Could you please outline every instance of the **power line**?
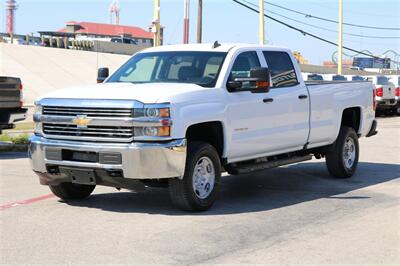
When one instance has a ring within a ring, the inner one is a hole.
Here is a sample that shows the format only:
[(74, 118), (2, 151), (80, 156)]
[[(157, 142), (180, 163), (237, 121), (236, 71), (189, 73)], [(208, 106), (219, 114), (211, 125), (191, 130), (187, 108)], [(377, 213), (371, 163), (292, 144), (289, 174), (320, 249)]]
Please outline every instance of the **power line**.
[[(264, 16), (272, 20), (289, 28), (299, 32), (305, 36), (309, 36), (314, 38), (332, 45), (337, 46), (335, 42), (325, 39), (316, 35), (303, 30), (293, 26), (275, 18), (268, 15), (264, 14)], [(349, 47), (343, 46), (344, 49), (363, 55), (370, 57), (376, 58), (377, 59), (381, 59), (380, 57), (363, 52)], [(256, 9), (241, 2), (237, 0), (231, 0), (234, 2), (254, 12), (259, 13), (259, 10)], [(400, 64), (400, 62), (394, 61), (390, 61), (396, 64)]]
[[(294, 19), (278, 13), (268, 10), (267, 11), (267, 12), (278, 16), (295, 22), (305, 25), (315, 28), (331, 32), (336, 33), (338, 33), (338, 31), (323, 27), (314, 25), (312, 24), (306, 23), (302, 21)], [(376, 36), (366, 35), (347, 33), (342, 33), (345, 35), (357, 37), (375, 39), (400, 39), (400, 37), (388, 36)], [(255, 4), (245, 0), (241, 0), (244, 2), (258, 8), (259, 7)]]
[[(338, 24), (339, 22), (335, 20), (330, 19), (312, 15), (313, 14), (309, 14), (305, 13), (295, 10), (285, 7), (266, 1), (265, 4), (266, 4), (280, 8), (291, 12), (305, 16), (307, 18), (312, 18), (322, 20), (324, 21)], [(385, 27), (381, 27), (364, 25), (348, 23), (343, 23), (343, 25), (352, 26), (354, 27), (365, 28), (380, 30), (400, 30), (400, 28)]]

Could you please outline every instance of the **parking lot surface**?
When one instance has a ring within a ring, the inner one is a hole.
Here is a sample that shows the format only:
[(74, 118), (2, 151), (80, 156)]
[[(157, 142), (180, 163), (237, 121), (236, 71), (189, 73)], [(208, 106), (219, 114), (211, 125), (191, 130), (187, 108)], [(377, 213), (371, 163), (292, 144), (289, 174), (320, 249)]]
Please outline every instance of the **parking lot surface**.
[(90, 198), (86, 200), (65, 203), (53, 196), (47, 187), (39, 185), (37, 176), (31, 171), (27, 157), (22, 153), (0, 153), (0, 263), (5, 264), (119, 264), (237, 264), (241, 263), (296, 264), (326, 264), (330, 263), (363, 264), (400, 264), (400, 117), (379, 119), (378, 136), (360, 139), (360, 161), (357, 173), (352, 179), (340, 180), (331, 178), (326, 170), (324, 160), (316, 160), (247, 175), (224, 177), (219, 199), (211, 210), (203, 213), (186, 213), (172, 208), (167, 189), (152, 189), (142, 193), (120, 192), (112, 188), (98, 187)]

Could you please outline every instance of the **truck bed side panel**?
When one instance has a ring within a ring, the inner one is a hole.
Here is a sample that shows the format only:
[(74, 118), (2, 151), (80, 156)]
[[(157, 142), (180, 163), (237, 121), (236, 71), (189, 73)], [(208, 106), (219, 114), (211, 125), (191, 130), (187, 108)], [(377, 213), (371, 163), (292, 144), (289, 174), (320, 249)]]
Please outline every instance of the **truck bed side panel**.
[(361, 122), (358, 134), (364, 136), (368, 133), (375, 115), (373, 108), (373, 85), (368, 82), (333, 82), (331, 83), (321, 83), (307, 84), (311, 98), (310, 132), (309, 143), (310, 148), (332, 144), (337, 138), (340, 128), (343, 111), (347, 108), (355, 107), (360, 108), (361, 116)]

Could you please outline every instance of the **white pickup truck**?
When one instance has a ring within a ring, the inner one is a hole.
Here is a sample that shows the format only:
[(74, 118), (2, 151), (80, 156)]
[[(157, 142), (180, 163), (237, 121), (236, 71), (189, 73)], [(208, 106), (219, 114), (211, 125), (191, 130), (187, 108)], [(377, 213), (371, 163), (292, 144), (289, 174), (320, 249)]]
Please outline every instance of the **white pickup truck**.
[(240, 174), (310, 160), (314, 156), (319, 159), (325, 156), (328, 169), (332, 176), (339, 178), (350, 178), (356, 171), (359, 154), (358, 138), (376, 134), (374, 88), (370, 82), (316, 82), (304, 84), (299, 67), (290, 50), (277, 47), (249, 45), (221, 45), (217, 43), (212, 44), (174, 45), (146, 49), (136, 54), (108, 78), (108, 68), (99, 69), (98, 81), (104, 83), (86, 87), (69, 88), (46, 95), (36, 101), (35, 120), (35, 134), (30, 140), (29, 152), (33, 170), (39, 175), (41, 184), (48, 185), (54, 194), (66, 201), (87, 198), (98, 184), (137, 191), (153, 186), (168, 185), (173, 205), (185, 210), (198, 211), (209, 209), (214, 202), (220, 187), (221, 172), (225, 171), (231, 174)]

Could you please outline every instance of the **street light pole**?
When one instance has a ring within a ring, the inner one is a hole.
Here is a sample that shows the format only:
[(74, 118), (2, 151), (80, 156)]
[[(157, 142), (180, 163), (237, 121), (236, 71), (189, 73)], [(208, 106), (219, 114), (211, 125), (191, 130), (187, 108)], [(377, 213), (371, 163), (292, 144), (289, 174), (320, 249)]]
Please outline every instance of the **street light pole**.
[(261, 45), (264, 45), (265, 41), (265, 37), (264, 20), (264, 0), (259, 0), (259, 40)]
[(339, 15), (338, 42), (338, 66), (337, 73), (338, 75), (342, 75), (342, 70), (343, 52), (343, 0), (339, 0)]
[(161, 43), (161, 38), (160, 29), (161, 31), (160, 22), (160, 0), (154, 0), (154, 10), (153, 29), (154, 36), (153, 45), (155, 46), (159, 46)]
[(190, 0), (184, 0), (184, 17), (183, 42), (184, 44), (188, 44), (189, 42), (189, 24)]
[(198, 9), (197, 26), (197, 43), (201, 43), (202, 41), (202, 0), (198, 0)]

